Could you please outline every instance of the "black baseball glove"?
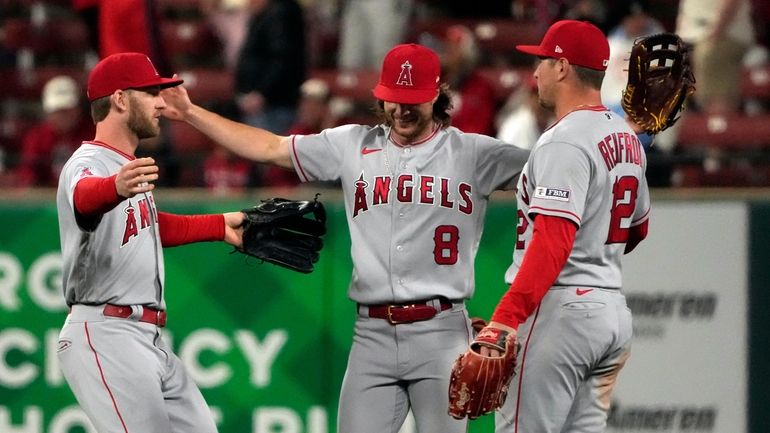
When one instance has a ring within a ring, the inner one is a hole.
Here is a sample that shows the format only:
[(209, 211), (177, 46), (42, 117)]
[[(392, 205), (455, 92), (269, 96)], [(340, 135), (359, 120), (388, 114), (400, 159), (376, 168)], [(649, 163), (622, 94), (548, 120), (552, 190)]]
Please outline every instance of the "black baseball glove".
[(649, 134), (655, 134), (673, 125), (678, 119), (679, 113), (683, 110), (686, 98), (695, 92), (695, 80), (688, 59), (689, 49), (677, 35), (670, 33), (662, 33), (637, 39), (633, 46), (629, 60), (628, 81), (622, 96), (622, 107), (631, 119)]
[(280, 198), (263, 199), (259, 205), (241, 210), (245, 214), (242, 247), (237, 250), (243, 253), (274, 264), (304, 273), (312, 272), (323, 244), (321, 237), (326, 233), (326, 213), (323, 205), (317, 200), (311, 201), (296, 201)]

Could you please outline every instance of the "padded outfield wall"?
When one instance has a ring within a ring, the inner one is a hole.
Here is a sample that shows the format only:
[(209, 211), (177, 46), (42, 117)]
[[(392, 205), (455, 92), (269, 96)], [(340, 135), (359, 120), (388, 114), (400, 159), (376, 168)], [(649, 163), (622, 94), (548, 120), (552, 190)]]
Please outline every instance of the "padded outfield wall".
[[(758, 433), (767, 431), (769, 356), (767, 352), (770, 299), (770, 200), (761, 194), (677, 195), (656, 193), (649, 237), (625, 262), (626, 292), (634, 314), (635, 338), (633, 352), (617, 388), (608, 432), (669, 432)], [(167, 335), (211, 406), (222, 433), (251, 432), (333, 433), (337, 398), (351, 340), (354, 306), (345, 296), (351, 269), (348, 233), (342, 204), (335, 190), (323, 194), (329, 213), (329, 232), (316, 272), (306, 276), (232, 254), (225, 244), (199, 244), (166, 249), (168, 321)], [(56, 361), (57, 333), (67, 313), (60, 294), (61, 263), (55, 207), (52, 192), (4, 194), (0, 198), (0, 433), (93, 433), (64, 381)], [(501, 194), (492, 199), (476, 265), (476, 294), (469, 304), (471, 314), (488, 317), (505, 288), (501, 277), (508, 265), (515, 236), (515, 208), (510, 195)], [(311, 197), (314, 189), (289, 192), (261, 191), (235, 198), (215, 199), (201, 193), (161, 192), (155, 195), (160, 210), (182, 213), (222, 212), (237, 209), (260, 198), (283, 193), (295, 198)], [(472, 422), (470, 432), (492, 433), (491, 416)]]

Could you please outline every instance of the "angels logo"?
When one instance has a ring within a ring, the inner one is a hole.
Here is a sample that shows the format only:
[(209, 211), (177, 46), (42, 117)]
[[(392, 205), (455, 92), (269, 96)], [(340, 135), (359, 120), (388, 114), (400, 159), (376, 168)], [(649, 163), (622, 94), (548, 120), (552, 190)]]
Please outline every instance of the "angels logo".
[(413, 86), (411, 71), (412, 66), (407, 59), (401, 66), (401, 71), (396, 82), (397, 85), (409, 86)]
[(127, 244), (132, 239), (138, 236), (140, 230), (148, 229), (153, 222), (152, 216), (157, 222), (157, 211), (154, 204), (154, 200), (151, 195), (149, 198), (139, 199), (136, 204), (139, 210), (138, 221), (134, 206), (132, 205), (132, 201), (128, 200), (127, 205), (123, 210), (126, 216), (123, 238), (121, 244), (121, 248)]
[(360, 176), (355, 183), (356, 188), (355, 195), (355, 208), (353, 216), (355, 217), (359, 211), (364, 211), (368, 210), (368, 205), (366, 199), (366, 194), (365, 190), (368, 186), (368, 183), (363, 179), (363, 171)]

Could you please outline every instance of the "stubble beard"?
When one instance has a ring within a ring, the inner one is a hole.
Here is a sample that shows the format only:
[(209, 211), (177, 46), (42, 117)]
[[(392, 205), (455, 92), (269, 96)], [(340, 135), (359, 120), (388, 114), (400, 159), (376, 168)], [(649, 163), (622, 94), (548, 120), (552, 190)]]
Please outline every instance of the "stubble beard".
[(135, 104), (132, 104), (129, 114), (128, 125), (129, 130), (131, 131), (140, 139), (156, 137), (160, 132), (159, 126), (154, 123), (153, 119), (145, 115), (140, 110), (135, 108)]

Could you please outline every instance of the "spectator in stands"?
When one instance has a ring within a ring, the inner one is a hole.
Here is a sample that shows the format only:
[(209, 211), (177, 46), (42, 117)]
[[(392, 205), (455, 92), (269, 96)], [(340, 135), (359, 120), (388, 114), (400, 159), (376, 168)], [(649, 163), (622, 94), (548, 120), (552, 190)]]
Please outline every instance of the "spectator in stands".
[[(327, 128), (338, 126), (332, 116), (329, 104), (331, 97), (330, 90), (326, 82), (319, 79), (309, 79), (301, 85), (301, 99), (299, 105), (297, 119), (289, 130), (288, 135), (306, 135), (318, 133)], [(300, 184), (299, 179), (294, 171), (275, 166), (270, 166), (263, 169), (261, 185), (272, 187), (293, 187)]]
[(508, 143), (514, 143), (521, 148), (532, 149), (544, 130), (555, 120), (551, 111), (541, 106), (539, 102), (537, 83), (534, 77), (530, 75), (525, 84), (518, 90), (511, 95), (508, 101), (501, 111), (498, 120), (499, 126), (497, 138)]
[(342, 11), (338, 67), (342, 69), (378, 69), (386, 53), (395, 45), (404, 41), (414, 5), (414, 0), (345, 0)]
[(300, 87), (305, 78), (306, 70), (305, 36), (303, 11), (296, 0), (249, 0), (249, 8), (250, 16), (244, 42), (238, 60), (235, 73), (236, 99), (242, 115), (243, 122), (253, 126), (267, 129), (285, 135), (295, 119)]
[(223, 59), (226, 66), (229, 70), (235, 70), (237, 63), (239, 54), (245, 37), (249, 14), (247, 7), (248, 0), (201, 0), (201, 9), (214, 32), (222, 43), (223, 49)]
[(649, 14), (644, 2), (635, 1), (630, 4), (628, 14), (622, 19), (621, 24), (609, 32), (607, 39), (610, 47), (610, 57), (601, 90), (602, 101), (606, 107), (619, 114), (624, 115), (621, 105), (622, 92), (627, 83), (628, 75), (628, 60), (634, 41), (639, 37), (665, 31), (661, 23)]
[(82, 141), (93, 137), (95, 129), (80, 100), (81, 91), (75, 80), (68, 76), (57, 76), (48, 81), (43, 88), (42, 97), (42, 106), (45, 118), (42, 122), (32, 127), (23, 138), (20, 163), (16, 173), (16, 185), (21, 186), (56, 187), (62, 166)]
[(497, 105), (492, 84), (478, 71), (478, 67), (481, 53), (474, 35), (467, 27), (460, 25), (453, 25), (447, 29), (444, 39), (444, 46), (442, 60), (442, 69), (444, 73), (444, 81), (449, 84), (452, 93), (453, 107), (450, 113), (452, 117), (452, 125), (465, 132), (493, 135), (494, 131), (494, 117)]
[(289, 130), (289, 134), (294, 135), (305, 135), (318, 133), (324, 129), (337, 126), (335, 119), (333, 119), (329, 105), (331, 97), (329, 86), (325, 81), (316, 78), (312, 78), (305, 81), (300, 88), (301, 94), (297, 119)]
[[(696, 81), (696, 91), (692, 98), (696, 109), (711, 115), (728, 115), (741, 113), (743, 103), (741, 89), (744, 57), (755, 40), (750, 0), (680, 0), (675, 31), (693, 47), (691, 61)], [(698, 170), (712, 178), (721, 178), (717, 175), (724, 167), (724, 150), (714, 145), (704, 145), (702, 151), (702, 167)], [(665, 148), (676, 148), (680, 129), (684, 121), (680, 121), (673, 127), (657, 135), (655, 139), (656, 146), (661, 145)], [(674, 184), (687, 183), (687, 167), (677, 167), (672, 176)], [(686, 118), (691, 112), (685, 111), (681, 117)]]
[(741, 108), (741, 87), (744, 56), (755, 40), (750, 0), (680, 0), (677, 21), (677, 33), (687, 42), (693, 45), (693, 67), (697, 83), (697, 89), (694, 98), (700, 109), (706, 112), (723, 114), (738, 112)]
[[(659, 33), (665, 31), (663, 25), (655, 18), (650, 15), (646, 2), (640, 1), (630, 3), (627, 15), (623, 18), (618, 26), (609, 32), (608, 39), (610, 47), (610, 58), (601, 90), (602, 101), (606, 107), (619, 114), (625, 116), (621, 103), (623, 91), (627, 83), (628, 75), (628, 60), (634, 41), (639, 37)], [(648, 164), (647, 175), (648, 185), (655, 187), (671, 186), (672, 165), (664, 158), (657, 158), (652, 155), (660, 155), (669, 154), (673, 151), (674, 141), (666, 138), (657, 141), (655, 146), (652, 145), (654, 137), (645, 133), (639, 133), (638, 138), (645, 148), (648, 155)], [(669, 131), (666, 135), (670, 136), (676, 132)], [(633, 123), (631, 128), (637, 128)]]
[(98, 10), (98, 17), (96, 21), (99, 45), (98, 51), (101, 58), (114, 54), (124, 52), (140, 52), (148, 55), (161, 75), (170, 75), (172, 71), (163, 44), (160, 25), (162, 21), (157, 10), (157, 0), (72, 0), (73, 7), (88, 16), (89, 11)]

